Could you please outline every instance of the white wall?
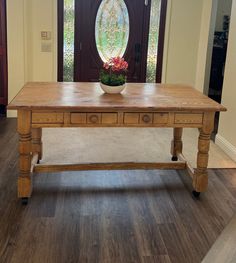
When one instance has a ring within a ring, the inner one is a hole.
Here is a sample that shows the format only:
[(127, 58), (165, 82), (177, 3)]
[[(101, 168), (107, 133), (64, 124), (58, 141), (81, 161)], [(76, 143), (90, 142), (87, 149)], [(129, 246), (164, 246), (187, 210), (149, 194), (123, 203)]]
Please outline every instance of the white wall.
[[(7, 25), (8, 33), (7, 31), (8, 54), (8, 92), (9, 100), (10, 102), (21, 88), (25, 82), (25, 62), (24, 45), (25, 41), (24, 36), (24, 0), (7, 0)], [(9, 110), (8, 116), (15, 116), (15, 112)]]
[(225, 75), (223, 89), (222, 100), (222, 104), (228, 108), (227, 112), (221, 114), (219, 129), (219, 132), (216, 139), (216, 143), (221, 147), (236, 161), (236, 85), (235, 87), (236, 79), (236, 0), (233, 0), (233, 3), (231, 17), (231, 22), (229, 34), (228, 49), (225, 70)]
[[(14, 97), (26, 82), (31, 81), (56, 81), (57, 77), (57, 45), (56, 41), (57, 37), (57, 0), (7, 0), (7, 20), (8, 42), (8, 72), (9, 84), (8, 88), (9, 92), (9, 102)], [(52, 46), (52, 52), (41, 52), (41, 44), (40, 31), (48, 31), (52, 32), (52, 38), (49, 42)], [(16, 117), (16, 111), (8, 111), (8, 117)]]
[(199, 91), (203, 92), (206, 86), (209, 85), (210, 71), (212, 54), (213, 46), (214, 33), (215, 27), (216, 14), (217, 10), (218, 0), (204, 0), (203, 4), (201, 20), (200, 37), (199, 39), (198, 54), (196, 70), (195, 86)]
[[(25, 6), (26, 12), (27, 20), (25, 24), (27, 44), (26, 48), (27, 70), (27, 81), (56, 81), (57, 77), (56, 74), (57, 64), (56, 60), (57, 54), (57, 47), (56, 43), (57, 37), (56, 31), (57, 33), (57, 21), (56, 12), (57, 8), (55, 0), (33, 0), (27, 1), (26, 8)], [(52, 40), (41, 41), (41, 31), (48, 31), (52, 33)], [(41, 46), (43, 43), (50, 44), (52, 49), (51, 52), (41, 52)]]
[(163, 82), (170, 83), (182, 83), (186, 84), (195, 85), (196, 71), (198, 56), (198, 46), (200, 35), (201, 21), (203, 4), (203, 0), (168, 0), (168, 6), (167, 27), (166, 31), (165, 52), (164, 63), (165, 61), (164, 69)]

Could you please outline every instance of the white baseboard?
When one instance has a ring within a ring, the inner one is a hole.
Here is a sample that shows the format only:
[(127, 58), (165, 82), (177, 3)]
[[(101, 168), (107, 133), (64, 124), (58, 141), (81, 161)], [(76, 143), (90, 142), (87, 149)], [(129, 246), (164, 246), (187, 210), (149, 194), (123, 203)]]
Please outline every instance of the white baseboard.
[(7, 110), (7, 117), (10, 118), (16, 118), (17, 116), (17, 111), (13, 110)]
[(221, 135), (217, 134), (216, 137), (215, 143), (232, 159), (236, 162), (236, 147), (233, 145), (223, 137)]

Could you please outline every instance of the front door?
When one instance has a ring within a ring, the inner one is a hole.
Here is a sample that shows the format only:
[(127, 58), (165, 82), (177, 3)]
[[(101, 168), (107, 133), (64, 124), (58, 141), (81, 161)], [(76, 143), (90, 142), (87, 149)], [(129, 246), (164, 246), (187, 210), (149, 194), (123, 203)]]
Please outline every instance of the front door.
[[(6, 38), (6, 0), (0, 0), (0, 105), (7, 105), (7, 57)], [(0, 111), (1, 111), (1, 107), (0, 107)]]
[(164, 41), (166, 11), (167, 5), (167, 0), (58, 0), (58, 81), (98, 81), (99, 73), (104, 61), (107, 61), (110, 57), (119, 56), (123, 57), (129, 62), (128, 78), (128, 82), (161, 82)]
[(111, 57), (118, 56), (124, 57), (129, 64), (129, 68), (127, 78), (128, 82), (146, 82), (146, 67), (149, 29), (150, 9), (150, 4), (148, 0), (83, 0), (79, 1), (75, 1), (75, 36), (74, 71), (74, 81), (99, 81), (99, 71), (102, 67), (103, 63)]

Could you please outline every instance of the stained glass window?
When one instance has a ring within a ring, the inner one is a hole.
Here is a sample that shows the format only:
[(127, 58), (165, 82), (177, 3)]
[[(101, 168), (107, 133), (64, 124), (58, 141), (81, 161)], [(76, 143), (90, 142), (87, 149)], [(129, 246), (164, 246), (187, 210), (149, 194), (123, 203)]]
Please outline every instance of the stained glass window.
[(96, 24), (95, 33), (97, 49), (99, 54), (101, 58), (105, 63), (109, 58), (113, 57), (118, 56), (122, 57), (125, 53), (128, 41), (129, 35), (129, 16), (127, 8), (124, 0), (103, 0), (99, 8), (96, 19)]
[(158, 47), (159, 33), (160, 13), (161, 4), (161, 0), (152, 0), (151, 3), (150, 27), (149, 31), (148, 50), (147, 63), (147, 67), (146, 82), (152, 83), (156, 82), (156, 70), (159, 70), (156, 68), (158, 56), (157, 55)]
[(74, 15), (75, 9), (74, 0), (64, 0), (64, 60), (63, 65), (64, 63), (63, 74), (63, 80), (66, 81), (73, 81), (74, 69), (74, 19), (75, 13)]

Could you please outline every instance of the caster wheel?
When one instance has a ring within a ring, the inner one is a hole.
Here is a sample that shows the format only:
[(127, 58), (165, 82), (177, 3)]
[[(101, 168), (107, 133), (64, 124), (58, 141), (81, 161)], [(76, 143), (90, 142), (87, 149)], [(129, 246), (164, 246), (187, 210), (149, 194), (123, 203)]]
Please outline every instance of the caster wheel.
[(25, 197), (27, 198), (21, 198), (21, 201), (22, 205), (27, 205), (28, 203), (28, 199), (30, 198)]
[(173, 156), (171, 160), (174, 161), (178, 161), (178, 157), (177, 156)]
[(193, 197), (197, 199), (199, 198), (201, 193), (194, 190), (192, 192)]

